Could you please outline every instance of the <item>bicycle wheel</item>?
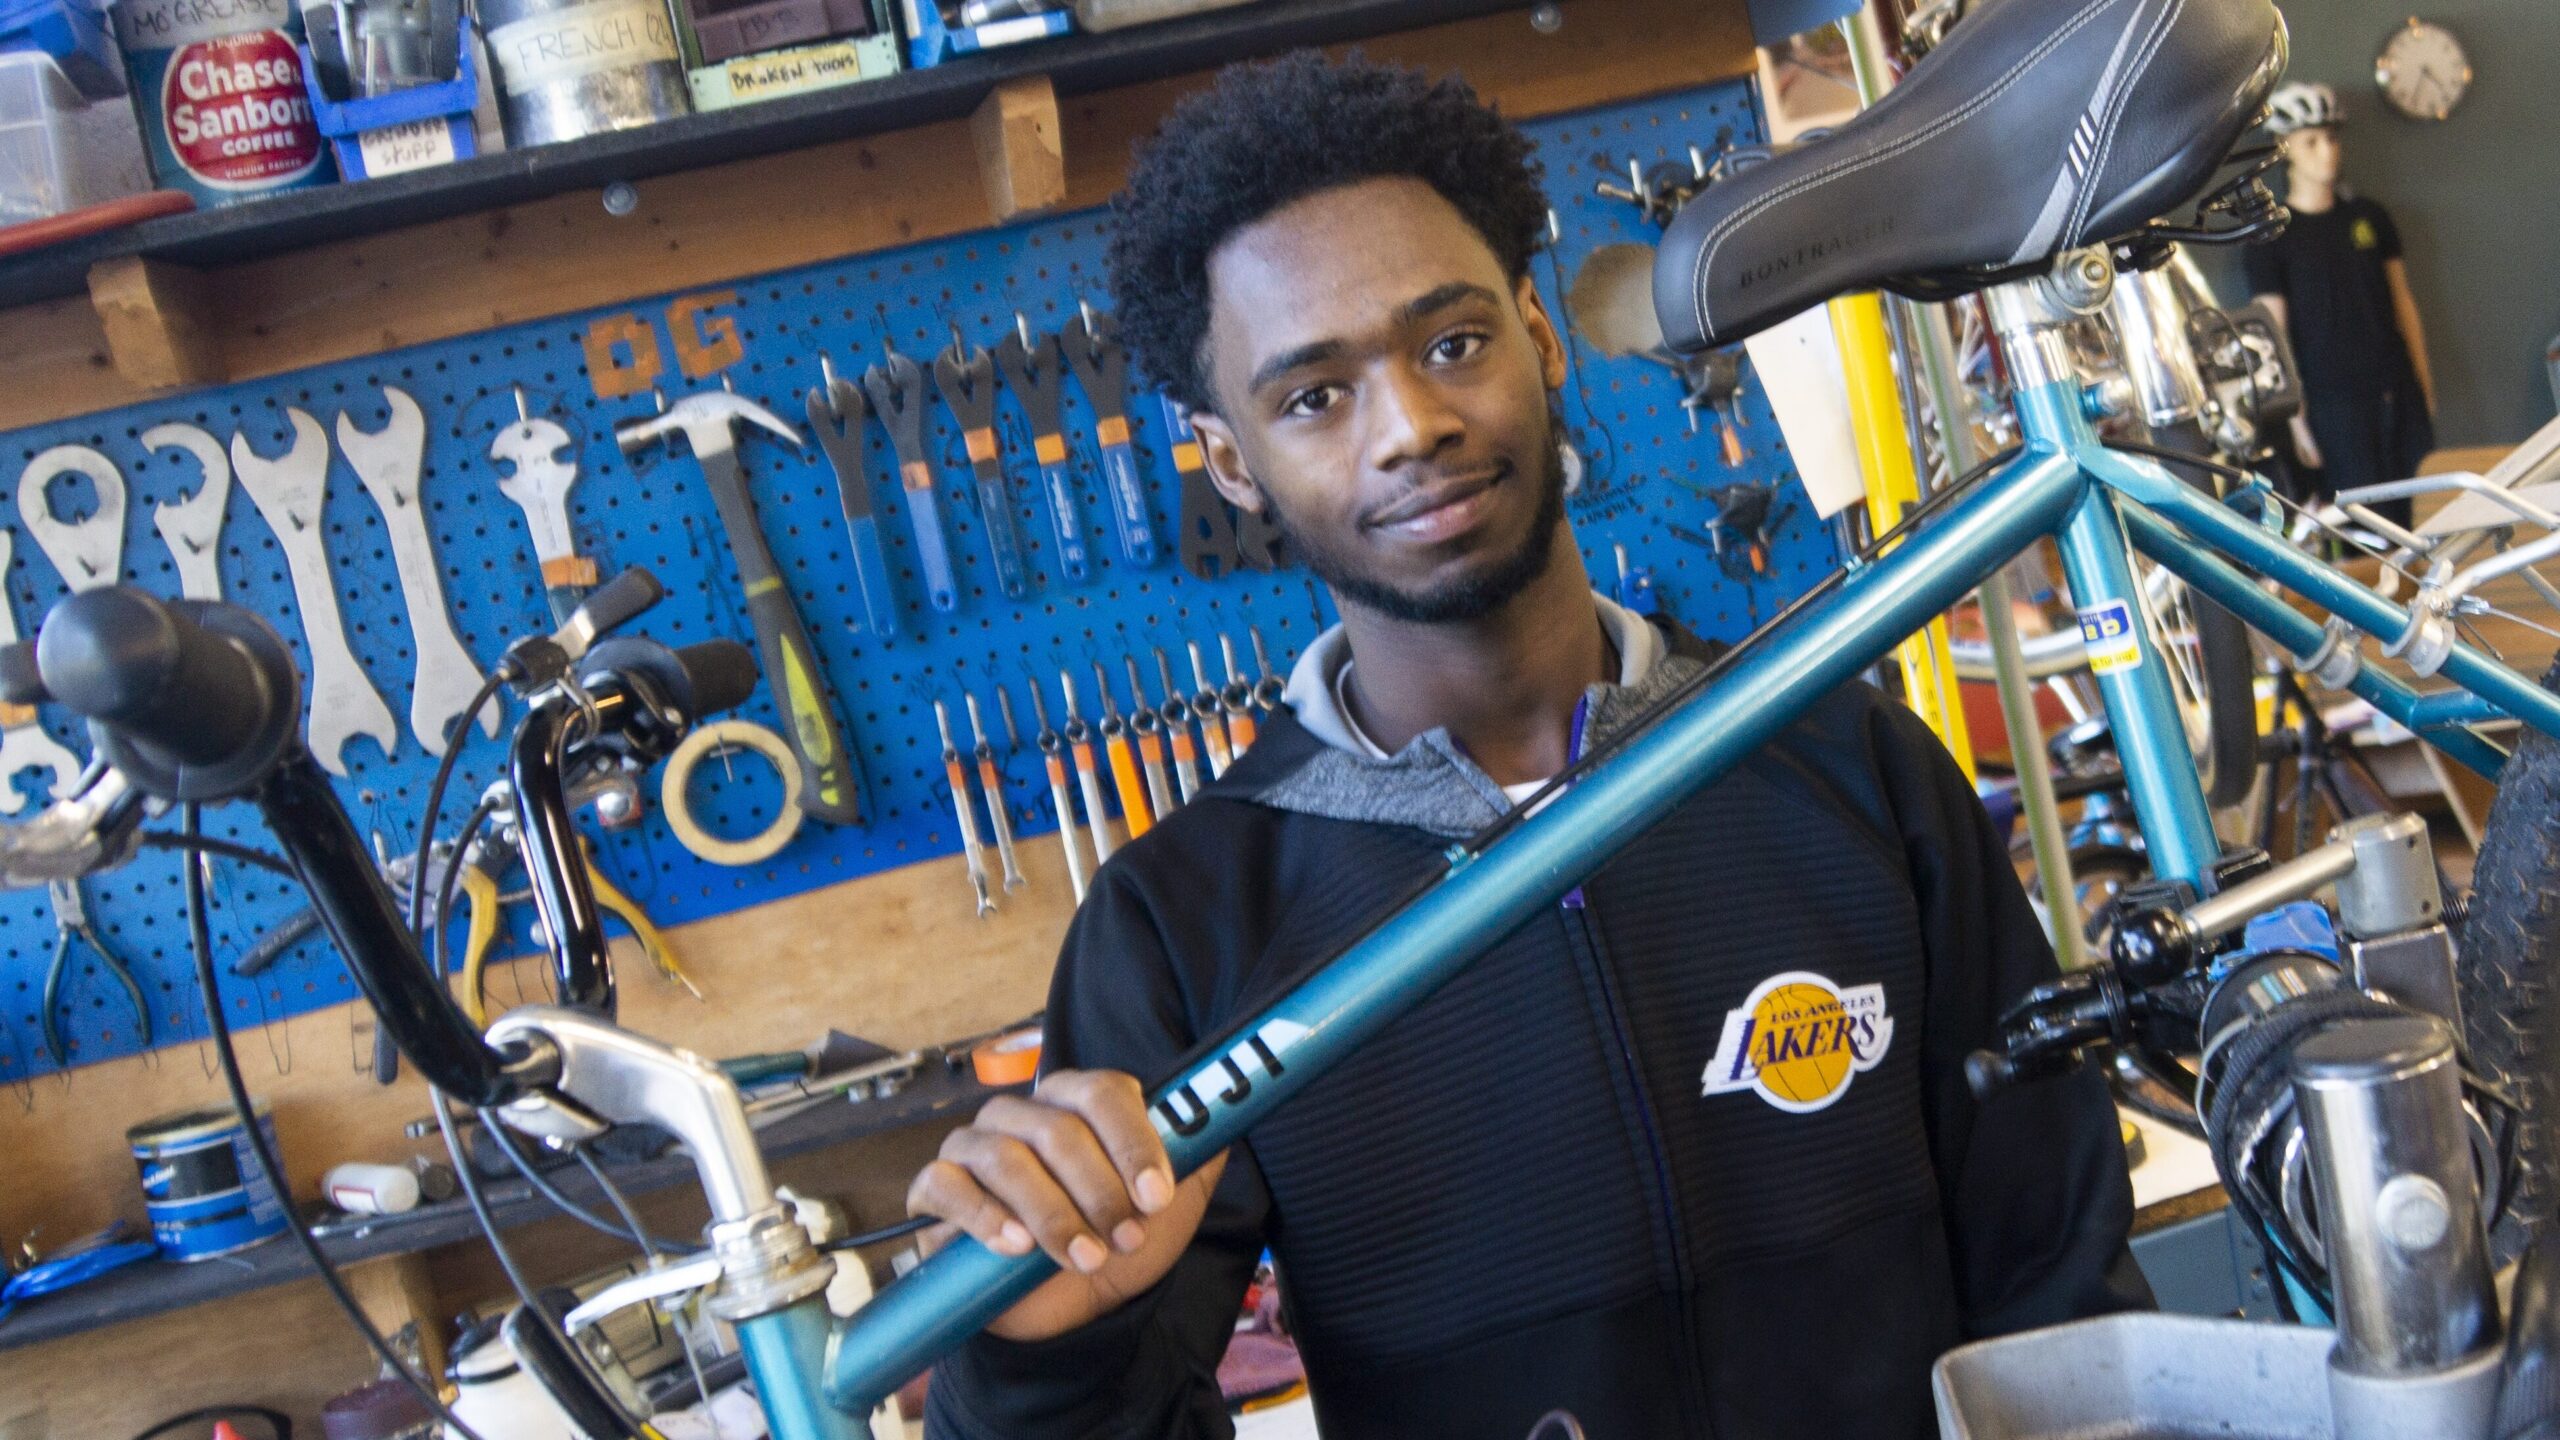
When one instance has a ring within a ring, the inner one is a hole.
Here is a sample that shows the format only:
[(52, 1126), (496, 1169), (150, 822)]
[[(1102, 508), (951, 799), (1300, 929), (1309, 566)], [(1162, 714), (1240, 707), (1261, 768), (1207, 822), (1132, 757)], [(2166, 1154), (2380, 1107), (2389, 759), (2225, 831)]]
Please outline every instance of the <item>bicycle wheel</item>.
[[(2469, 1061), (2479, 1073), (2508, 1089), (2522, 1111), (2517, 1140), (2518, 1179), (2492, 1243), (2495, 1257), (2502, 1264), (2550, 1226), (2554, 1211), (2555, 1126), (2560, 1120), (2560, 918), (2560, 743), (2527, 726), (2505, 768), (2483, 832), (2468, 909), (2461, 925), (2458, 967)], [(2560, 662), (2542, 679), (2545, 688), (2560, 689)]]

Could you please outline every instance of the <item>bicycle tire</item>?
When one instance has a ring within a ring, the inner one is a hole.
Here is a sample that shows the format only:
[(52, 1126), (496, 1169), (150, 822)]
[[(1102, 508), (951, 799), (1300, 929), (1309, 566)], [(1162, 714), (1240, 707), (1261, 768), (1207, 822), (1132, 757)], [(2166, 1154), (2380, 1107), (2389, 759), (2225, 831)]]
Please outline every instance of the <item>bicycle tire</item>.
[(2258, 738), (2254, 650), (2250, 630), (2237, 616), (2207, 597), (2190, 589), (2187, 596), (2199, 649), (2206, 712), (2207, 742), (2201, 767), (2210, 807), (2219, 810), (2237, 806), (2248, 798), (2257, 776)]
[[(2468, 909), (2460, 927), (2457, 969), (2469, 1062), (2476, 1071), (2514, 1096), (2520, 1109), (2516, 1189), (2492, 1238), (2494, 1257), (2502, 1265), (2551, 1227), (2554, 1209), (2555, 1124), (2560, 1124), (2560, 992), (2560, 741), (2525, 726), (2504, 769), (2483, 831)], [(2560, 690), (2560, 661), (2541, 681), (2546, 689)]]

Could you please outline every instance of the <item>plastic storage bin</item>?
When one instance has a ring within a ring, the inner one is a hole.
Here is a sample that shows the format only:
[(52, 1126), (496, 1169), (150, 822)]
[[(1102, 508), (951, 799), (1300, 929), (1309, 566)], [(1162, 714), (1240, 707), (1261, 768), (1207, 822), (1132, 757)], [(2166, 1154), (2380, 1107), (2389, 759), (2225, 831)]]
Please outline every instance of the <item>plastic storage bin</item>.
[(51, 55), (31, 50), (0, 53), (0, 225), (36, 220), (149, 189), (148, 169), (136, 119), (125, 97), (91, 101), (69, 80)]
[(102, 5), (94, 0), (0, 0), (0, 52), (36, 50), (53, 56), (68, 77), (90, 98), (101, 99), (126, 94), (125, 68)]

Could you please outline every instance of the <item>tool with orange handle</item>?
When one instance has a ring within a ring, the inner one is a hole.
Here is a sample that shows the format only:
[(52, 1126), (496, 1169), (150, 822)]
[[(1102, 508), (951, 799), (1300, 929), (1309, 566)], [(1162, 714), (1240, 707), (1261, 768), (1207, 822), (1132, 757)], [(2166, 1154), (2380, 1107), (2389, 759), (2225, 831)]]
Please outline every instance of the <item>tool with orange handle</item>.
[(1109, 687), (1107, 674), (1098, 661), (1093, 666), (1104, 714), (1099, 726), (1125, 823), (1133, 841), (1153, 827), (1154, 816), (1130, 740), (1128, 726), (1120, 715)]
[(1191, 728), (1191, 711), (1176, 683), (1165, 651), (1157, 646), (1152, 652), (1158, 668), (1164, 697), (1159, 713), (1165, 723), (1182, 802), (1187, 804), (1196, 796), (1201, 784), (1198, 762), (1198, 751)]
[(1087, 889), (1084, 862), (1072, 798), (1068, 790), (1066, 747), (1058, 732), (1052, 727), (1036, 683), (1029, 687), (1039, 729), (1035, 741), (1042, 755), (1052, 805), (1059, 822), (1059, 836), (1065, 852), (1069, 878), (1076, 901), (1081, 904)]
[(964, 692), (964, 701), (973, 738), (973, 756), (986, 801), (991, 826), (1004, 875), (1003, 887), (1008, 891), (1022, 888), (1027, 882), (1017, 863), (1014, 837), (1006, 803), (1004, 779), (997, 765), (994, 749), (987, 739), (979, 706), (974, 694)]
[(978, 914), (982, 917), (996, 910), (970, 797), (967, 770), (952, 737), (946, 707), (939, 699), (932, 704), (943, 748), (942, 757), (948, 782), (951, 789), (969, 877), (975, 893)]
[(1221, 692), (1208, 678), (1201, 649), (1197, 642), (1185, 642), (1198, 689), (1191, 700), (1192, 709), (1201, 723), (1203, 742), (1208, 751), (1213, 778), (1221, 777), (1234, 761), (1225, 719)]
[(1240, 674), (1235, 648), (1230, 637), (1222, 634), (1219, 639), (1227, 680), (1220, 697), (1226, 713), (1230, 740), (1234, 756), (1240, 759), (1254, 742), (1258, 733), (1252, 714), (1253, 683)]
[(1132, 689), (1133, 706), (1129, 721), (1142, 762), (1153, 812), (1158, 819), (1168, 816), (1177, 804), (1166, 768), (1163, 718), (1146, 700), (1138, 668), (1133, 657), (1124, 655), (1124, 663)]
[(1078, 714), (1073, 680), (1069, 673), (1062, 670), (1059, 677), (1065, 704), (1066, 721), (1063, 734), (1075, 765), (1079, 787), (1084, 799), (1098, 865), (1108, 859), (1114, 848), (1109, 834), (1108, 817), (1091, 742), (1092, 731)]

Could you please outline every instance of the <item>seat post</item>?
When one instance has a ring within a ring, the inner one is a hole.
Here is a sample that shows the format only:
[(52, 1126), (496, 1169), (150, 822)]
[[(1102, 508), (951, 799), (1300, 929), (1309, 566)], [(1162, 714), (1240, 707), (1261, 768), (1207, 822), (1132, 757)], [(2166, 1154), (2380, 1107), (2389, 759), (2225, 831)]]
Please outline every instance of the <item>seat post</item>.
[[(2197, 773), (2190, 740), (2151, 627), (2112, 492), (2092, 483), (2056, 536), (2089, 659), (2106, 710), (2156, 877), (2193, 883), (2200, 894), (2210, 893), (2219, 847)], [(2047, 447), (2076, 458), (2102, 450), (2064, 328), (2106, 306), (2115, 280), (2114, 266), (2102, 248), (2066, 252), (2046, 274), (1992, 288), (1985, 295), (1994, 336), (2008, 370), (2023, 435), (2030, 449)]]

